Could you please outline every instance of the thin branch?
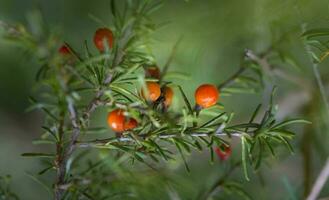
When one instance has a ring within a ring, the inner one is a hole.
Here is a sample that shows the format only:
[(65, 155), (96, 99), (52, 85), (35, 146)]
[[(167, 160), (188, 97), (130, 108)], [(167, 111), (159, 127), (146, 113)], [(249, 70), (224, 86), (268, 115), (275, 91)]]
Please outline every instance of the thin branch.
[[(118, 138), (111, 138), (99, 140), (85, 141), (77, 141), (76, 144), (78, 147), (83, 148), (97, 146), (102, 145), (106, 145), (111, 143), (120, 142), (135, 142), (136, 140), (132, 138), (128, 137), (120, 137)], [(164, 134), (160, 135), (157, 135), (157, 138), (162, 139), (174, 138), (181, 137), (181, 135), (179, 134)], [(193, 133), (189, 134), (185, 134), (192, 137), (207, 137), (211, 136), (213, 134), (201, 133)], [(224, 133), (214, 133), (213, 136), (220, 137), (227, 136), (230, 134)], [(241, 133), (235, 132), (237, 133), (230, 133), (231, 136), (237, 137), (241, 137)], [(143, 139), (147, 139), (148, 138), (144, 136), (146, 135), (143, 135), (139, 137)]]
[(313, 71), (314, 74), (320, 91), (321, 96), (325, 106), (327, 113), (327, 117), (329, 117), (329, 103), (326, 92), (325, 93), (325, 88), (322, 80), (318, 69), (318, 65), (314, 63), (313, 63), (312, 67)]
[(297, 85), (306, 89), (307, 90), (309, 90), (311, 84), (306, 80), (288, 73), (278, 68), (271, 65), (268, 60), (267, 56), (270, 52), (269, 50), (267, 54), (262, 54), (262, 56), (259, 56), (252, 51), (253, 50), (248, 49), (246, 52), (246, 55), (248, 58), (256, 63), (261, 66), (265, 73), (266, 74), (268, 74), (276, 76), (289, 81)]
[(311, 191), (311, 192), (307, 198), (307, 200), (316, 200), (322, 189), (326, 182), (329, 177), (329, 158), (328, 158), (325, 165), (319, 175)]

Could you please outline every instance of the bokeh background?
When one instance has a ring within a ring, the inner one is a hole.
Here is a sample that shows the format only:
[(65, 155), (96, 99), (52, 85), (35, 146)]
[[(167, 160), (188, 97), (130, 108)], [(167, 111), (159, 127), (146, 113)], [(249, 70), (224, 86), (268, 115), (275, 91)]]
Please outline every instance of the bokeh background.
[[(200, 84), (205, 82), (218, 84), (237, 70), (241, 55), (247, 48), (259, 52), (269, 47), (275, 34), (288, 34), (289, 40), (279, 45), (294, 58), (299, 68), (280, 66), (285, 70), (310, 81), (314, 79), (309, 61), (300, 37), (302, 25), (307, 23), (307, 27), (329, 27), (329, 2), (325, 0), (255, 0), (243, 1), (221, 0), (166, 0), (162, 8), (151, 16), (155, 22), (166, 24), (152, 35), (152, 50), (160, 66), (163, 66), (170, 53), (172, 47), (179, 37), (183, 38), (173, 62), (171, 70), (186, 72), (191, 75), (192, 79), (179, 81), (189, 96), (193, 98), (193, 91)], [(24, 112), (29, 105), (28, 96), (33, 94), (34, 77), (38, 67), (38, 63), (9, 43), (0, 39), (0, 175), (11, 174), (13, 178), (11, 186), (21, 199), (50, 199), (48, 192), (26, 174), (34, 173), (39, 169), (40, 163), (34, 159), (21, 158), (20, 153), (38, 151), (48, 147), (32, 145), (31, 141), (41, 135), (42, 114), (38, 112)], [(261, 175), (253, 174), (250, 182), (245, 181), (240, 169), (234, 174), (233, 179), (242, 182), (245, 189), (256, 199), (293, 199), (291, 193), (295, 192), (302, 196), (305, 186), (305, 175), (309, 178), (308, 183), (312, 183), (319, 172), (329, 151), (328, 131), (321, 101), (318, 97), (318, 88), (314, 85), (314, 92), (301, 109), (294, 110), (287, 115), (303, 117), (314, 122), (312, 126), (297, 129), (298, 134), (294, 144), (296, 151), (292, 156), (283, 148), (277, 159), (269, 159), (261, 169)], [(38, 9), (43, 13), (46, 23), (62, 32), (64, 41), (68, 42), (77, 49), (82, 48), (85, 38), (90, 43), (95, 29), (100, 26), (90, 16), (96, 16), (106, 22), (111, 21), (109, 0), (88, 1), (84, 0), (0, 0), (0, 19), (7, 22), (28, 24), (31, 11)], [(191, 168), (191, 173), (186, 173), (183, 166), (170, 169), (172, 173), (179, 181), (176, 189), (183, 199), (189, 199), (197, 194), (200, 188), (211, 183), (227, 165), (222, 162), (216, 162), (210, 166), (208, 153), (195, 153), (188, 158)], [(235, 112), (237, 121), (246, 120), (258, 104), (268, 101), (269, 88), (265, 86), (264, 93), (256, 94), (242, 94), (221, 98), (226, 110)], [(279, 85), (278, 102), (286, 97), (299, 91), (301, 87), (276, 78), (268, 79), (270, 85)], [(328, 72), (327, 61), (319, 67), (324, 78)], [(322, 191), (322, 196), (329, 196), (329, 186)], [(101, 112), (96, 120), (106, 124)], [(234, 151), (234, 159), (240, 159), (238, 150)], [(296, 99), (291, 99), (289, 106), (293, 106)], [(229, 199), (239, 198), (234, 196)]]

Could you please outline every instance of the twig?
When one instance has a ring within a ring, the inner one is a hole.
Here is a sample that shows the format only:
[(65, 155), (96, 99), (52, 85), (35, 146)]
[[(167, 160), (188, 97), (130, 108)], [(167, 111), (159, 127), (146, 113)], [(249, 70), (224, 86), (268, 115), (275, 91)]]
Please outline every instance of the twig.
[(268, 74), (276, 76), (289, 81), (297, 85), (306, 89), (306, 90), (310, 90), (310, 86), (311, 84), (306, 80), (293, 75), (287, 73), (278, 68), (271, 65), (268, 61), (267, 55), (271, 52), (270, 51), (266, 51), (269, 53), (265, 54), (262, 54), (262, 56), (259, 56), (255, 54), (252, 50), (248, 49), (247, 51), (246, 49), (246, 55), (249, 59), (253, 61), (262, 67), (266, 74)]
[(327, 113), (327, 117), (329, 117), (329, 103), (326, 92), (325, 93), (325, 88), (322, 80), (318, 69), (318, 65), (314, 63), (313, 63), (312, 67), (313, 71), (314, 74), (320, 91), (321, 96), (325, 106)]
[[(81, 127), (77, 111), (74, 104), (74, 100), (69, 95), (66, 98), (68, 112), (69, 112), (71, 124), (73, 129), (70, 141), (65, 150), (61, 149), (61, 151), (65, 151), (62, 153), (58, 152), (56, 160), (57, 170), (57, 179), (55, 187), (55, 200), (61, 200), (63, 195), (65, 191), (61, 186), (66, 184), (65, 177), (67, 173), (66, 165), (68, 160), (71, 156), (77, 146), (75, 145), (77, 141), (81, 131)], [(104, 78), (103, 84), (95, 96), (86, 107), (85, 111), (82, 116), (83, 120), (88, 121), (91, 115), (99, 105), (103, 105), (101, 99), (109, 85), (112, 80), (112, 74), (109, 72), (105, 79)], [(134, 23), (132, 22), (126, 29), (123, 36), (119, 42), (118, 49), (113, 59), (112, 68), (117, 66), (121, 63), (124, 56), (124, 49), (127, 43), (132, 35), (132, 30)], [(61, 77), (58, 77), (60, 85), (65, 93), (68, 93), (68, 89), (66, 84)], [(63, 146), (62, 142), (59, 146)], [(81, 58), (78, 59), (81, 61)]]
[[(117, 142), (135, 142), (135, 139), (128, 137), (120, 137), (118, 138), (111, 138), (99, 140), (88, 141), (84, 142), (82, 141), (78, 141), (77, 140), (76, 145), (81, 148), (91, 147), (95, 146), (104, 145)], [(157, 135), (157, 138), (162, 139), (175, 138), (181, 136), (178, 134), (163, 134), (161, 135)], [(192, 134), (187, 134), (188, 136), (197, 137), (207, 137), (211, 136), (211, 134), (203, 133), (190, 133)], [(226, 133), (216, 133), (212, 135), (219, 137), (228, 136), (228, 134)], [(237, 133), (239, 132), (235, 133), (230, 133), (231, 136), (237, 137), (241, 137), (241, 133)], [(140, 138), (145, 139), (147, 138), (146, 135), (141, 135)]]
[(325, 165), (319, 175), (311, 191), (311, 192), (307, 198), (307, 200), (316, 200), (322, 189), (324, 185), (329, 177), (329, 158), (328, 158)]

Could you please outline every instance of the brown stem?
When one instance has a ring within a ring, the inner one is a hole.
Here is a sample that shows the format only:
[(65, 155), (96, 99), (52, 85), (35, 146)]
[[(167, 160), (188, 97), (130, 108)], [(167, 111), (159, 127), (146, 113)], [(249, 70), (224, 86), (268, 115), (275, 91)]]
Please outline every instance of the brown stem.
[(56, 144), (56, 155), (55, 165), (57, 170), (57, 174), (55, 186), (55, 195), (54, 193), (55, 199), (61, 199), (62, 195), (62, 191), (60, 191), (59, 186), (60, 185), (62, 181), (60, 177), (62, 177), (62, 172), (60, 168), (60, 164), (61, 166), (63, 155), (62, 157), (63, 149), (63, 139), (64, 131), (65, 115), (65, 111), (61, 111), (60, 115), (60, 119), (58, 131), (58, 136), (59, 136), (58, 140)]
[[(58, 148), (56, 161), (57, 173), (55, 188), (55, 200), (61, 200), (64, 194), (65, 190), (66, 189), (62, 187), (67, 183), (65, 179), (67, 172), (66, 168), (68, 159), (70, 158), (77, 146), (76, 143), (80, 134), (81, 130), (81, 125), (79, 120), (78, 113), (75, 107), (74, 100), (68, 95), (66, 98), (67, 108), (70, 118), (72, 129), (73, 129), (70, 141), (66, 148), (63, 147), (63, 141), (61, 138)], [(85, 111), (82, 116), (83, 120), (88, 121), (92, 112), (94, 112), (97, 107), (102, 104), (101, 98), (102, 98), (108, 86), (112, 80), (112, 74), (109, 72), (106, 78), (104, 79), (103, 84), (100, 89), (95, 95), (95, 96), (86, 107)], [(135, 23), (131, 23), (124, 32), (123, 37), (119, 40), (118, 49), (113, 59), (112, 68), (114, 68), (119, 65), (122, 61), (124, 56), (124, 49), (127, 43), (132, 36), (132, 30)], [(60, 72), (58, 79), (61, 86), (64, 92), (68, 94), (68, 89), (66, 83), (62, 78), (65, 72), (61, 71)], [(63, 132), (60, 137), (63, 138)]]

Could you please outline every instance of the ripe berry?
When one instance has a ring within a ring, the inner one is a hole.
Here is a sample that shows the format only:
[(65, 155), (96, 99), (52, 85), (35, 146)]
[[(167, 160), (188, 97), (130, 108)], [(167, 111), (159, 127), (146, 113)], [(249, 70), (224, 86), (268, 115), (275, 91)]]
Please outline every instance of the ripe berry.
[(231, 148), (230, 146), (222, 145), (221, 147), (217, 147), (216, 146), (215, 151), (217, 155), (220, 159), (220, 160), (224, 160), (223, 161), (228, 159), (230, 156), (232, 152)]
[(157, 100), (160, 97), (161, 93), (160, 85), (158, 83), (154, 82), (146, 82), (146, 88), (148, 92), (148, 96), (146, 98), (142, 89), (141, 93), (142, 95), (142, 96), (148, 100), (153, 102)]
[(95, 32), (93, 40), (96, 47), (100, 52), (103, 52), (105, 50), (104, 41), (106, 41), (108, 45), (109, 48), (112, 48), (113, 44), (113, 34), (111, 30), (106, 28), (100, 28)]
[(58, 50), (59, 53), (64, 56), (70, 55), (71, 53), (68, 47), (64, 44), (64, 45), (61, 46)]
[(130, 119), (129, 120), (125, 122), (124, 127), (125, 130), (130, 130), (136, 128), (138, 124), (136, 120), (132, 118)]
[(132, 118), (128, 119), (124, 115), (124, 110), (119, 109), (115, 109), (117, 110), (114, 110), (108, 114), (107, 120), (109, 127), (110, 127), (116, 132), (123, 132), (127, 130), (130, 130), (136, 127), (137, 126), (137, 122), (136, 120)]
[(173, 90), (169, 87), (166, 86), (164, 89), (164, 95), (165, 99), (164, 103), (166, 107), (169, 107), (171, 105), (173, 96), (174, 95)]
[(145, 71), (146, 77), (150, 77), (158, 79), (160, 78), (160, 69), (155, 65), (153, 66), (147, 67)]
[(195, 96), (196, 104), (197, 104), (203, 108), (207, 108), (212, 106), (216, 104), (218, 100), (219, 96), (219, 93), (216, 86), (209, 84), (204, 84), (200, 86), (196, 89)]

